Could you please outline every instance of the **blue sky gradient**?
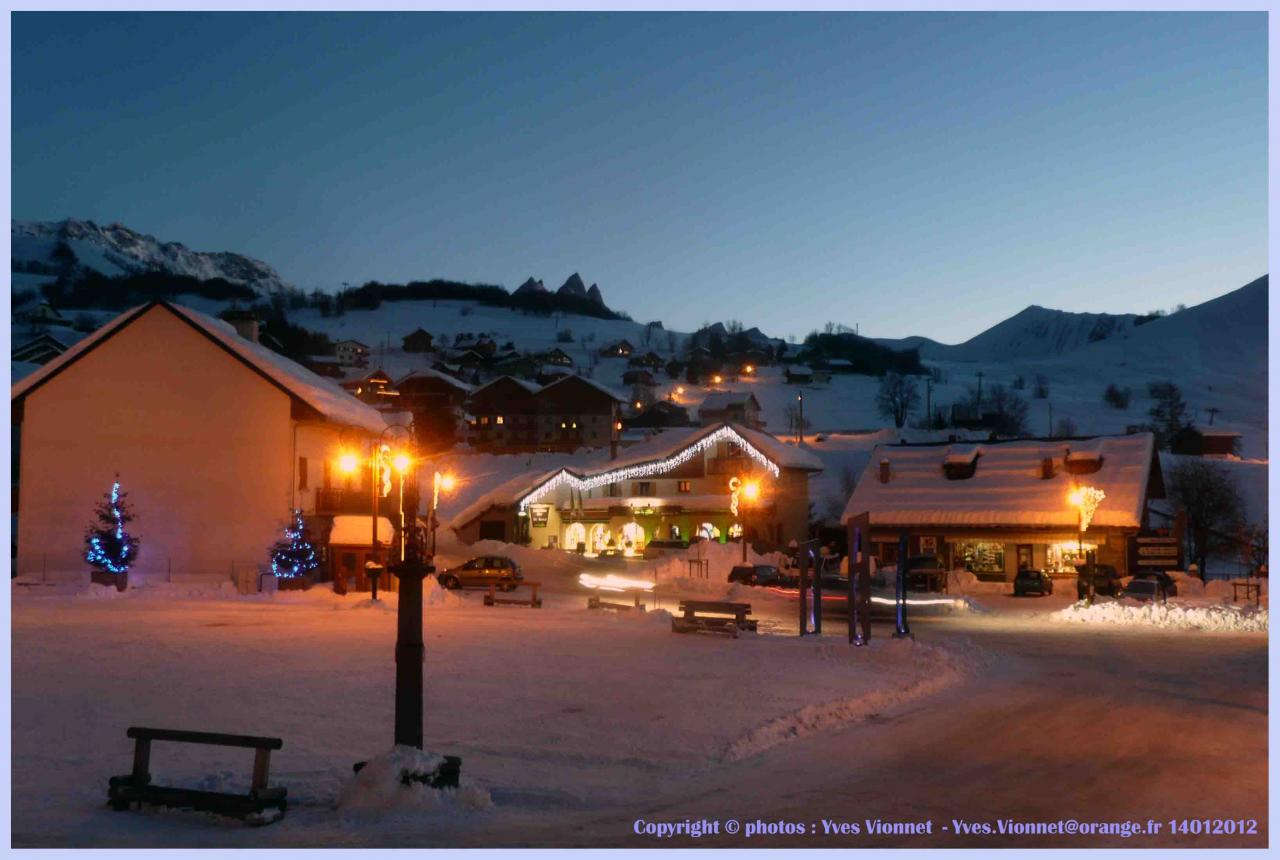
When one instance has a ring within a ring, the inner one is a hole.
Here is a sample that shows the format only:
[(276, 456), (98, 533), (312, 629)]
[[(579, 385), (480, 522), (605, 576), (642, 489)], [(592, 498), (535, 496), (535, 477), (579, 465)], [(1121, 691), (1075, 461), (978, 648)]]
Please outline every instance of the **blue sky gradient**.
[(838, 321), (875, 336), (925, 335), (957, 343), (1032, 303), (1072, 310), (1135, 312), (1210, 299), (1267, 271), (1267, 38), (1265, 14), (805, 14), (801, 15), (13, 14), (13, 213), (16, 218), (115, 221), (200, 250), (234, 250), (263, 259), (300, 287), (441, 277), (514, 286), (531, 274), (555, 288), (574, 270), (600, 285), (611, 306), (681, 329), (731, 317), (785, 337)]

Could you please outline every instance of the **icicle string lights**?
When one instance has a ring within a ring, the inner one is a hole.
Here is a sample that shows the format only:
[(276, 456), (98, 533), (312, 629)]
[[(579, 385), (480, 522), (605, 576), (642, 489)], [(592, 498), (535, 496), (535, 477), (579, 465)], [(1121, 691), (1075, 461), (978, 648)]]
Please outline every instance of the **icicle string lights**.
[(780, 473), (779, 466), (732, 428), (726, 425), (699, 439), (687, 447), (664, 459), (624, 467), (586, 476), (578, 476), (564, 468), (535, 488), (518, 502), (518, 511), (522, 514), (526, 512), (527, 506), (566, 484), (575, 490), (584, 491), (614, 483), (663, 473), (675, 469), (721, 441), (733, 442), (762, 467), (776, 478)]

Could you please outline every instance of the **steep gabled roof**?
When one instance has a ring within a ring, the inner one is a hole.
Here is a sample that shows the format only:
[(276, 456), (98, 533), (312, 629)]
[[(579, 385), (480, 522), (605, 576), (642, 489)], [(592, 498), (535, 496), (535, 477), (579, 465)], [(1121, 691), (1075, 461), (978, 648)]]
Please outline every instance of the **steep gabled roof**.
[(575, 380), (586, 384), (618, 402), (625, 402), (626, 398), (622, 396), (608, 387), (596, 381), (574, 374), (570, 374), (554, 381), (543, 387), (538, 393), (541, 393), (560, 386), (564, 386), (571, 383)]
[[(1106, 494), (1092, 521), (1099, 526), (1140, 527), (1148, 494), (1156, 490), (1148, 485), (1153, 471), (1154, 437), (1148, 433), (1078, 440), (1028, 440), (982, 443), (976, 446), (943, 445), (878, 445), (873, 451), (844, 512), (844, 520), (869, 512), (871, 524), (902, 526), (1053, 527), (1076, 528), (1077, 512), (1066, 499), (1075, 483), (1101, 488)], [(1088, 458), (1100, 458), (1097, 469), (1086, 474), (1072, 474), (1066, 466), (1076, 452), (1087, 452)], [(946, 466), (976, 461), (971, 476), (949, 479)], [(1042, 478), (1042, 459), (1054, 459), (1053, 477)], [(882, 484), (879, 474), (881, 460), (888, 460), (889, 480)]]
[(400, 389), (406, 381), (416, 378), (431, 378), (438, 379), (459, 390), (468, 393), (474, 392), (475, 387), (453, 376), (432, 368), (421, 368), (410, 372), (394, 382), (395, 386)]
[(17, 401), (44, 384), (96, 347), (150, 312), (169, 312), (272, 384), (325, 419), (375, 432), (381, 432), (387, 424), (377, 410), (353, 397), (336, 384), (319, 376), (287, 358), (241, 337), (230, 324), (184, 306), (159, 301), (125, 311), (34, 373), (14, 384), (11, 389), (11, 400)]

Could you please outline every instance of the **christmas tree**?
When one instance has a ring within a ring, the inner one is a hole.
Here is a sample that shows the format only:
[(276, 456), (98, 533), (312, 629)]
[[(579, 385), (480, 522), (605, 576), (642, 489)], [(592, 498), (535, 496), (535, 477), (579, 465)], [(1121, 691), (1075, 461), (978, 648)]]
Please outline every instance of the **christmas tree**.
[(103, 572), (114, 574), (125, 574), (137, 556), (140, 541), (126, 532), (126, 525), (134, 519), (126, 503), (126, 494), (120, 490), (118, 475), (113, 486), (96, 508), (97, 523), (88, 526), (85, 537), (87, 562)]
[(294, 510), (292, 517), (292, 525), (285, 528), (285, 538), (277, 542), (271, 549), (272, 573), (281, 578), (294, 578), (308, 575), (319, 566), (319, 560), (313, 547), (304, 535), (304, 525), (301, 510)]

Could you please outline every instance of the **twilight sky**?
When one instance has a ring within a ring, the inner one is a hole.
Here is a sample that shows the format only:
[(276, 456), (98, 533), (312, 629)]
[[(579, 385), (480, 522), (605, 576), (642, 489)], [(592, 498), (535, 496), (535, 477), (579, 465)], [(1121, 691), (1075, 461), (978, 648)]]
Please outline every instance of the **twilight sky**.
[(234, 250), (265, 260), (300, 287), (438, 277), (516, 286), (531, 273), (554, 289), (574, 270), (600, 285), (610, 306), (684, 330), (733, 317), (779, 336), (800, 335), (833, 319), (875, 336), (924, 335), (959, 342), (1032, 303), (1072, 310), (1136, 312), (1211, 299), (1267, 271), (1267, 38), (1265, 14), (643, 15), (13, 14), (13, 216), (22, 219), (86, 218), (123, 224), (201, 250)]

